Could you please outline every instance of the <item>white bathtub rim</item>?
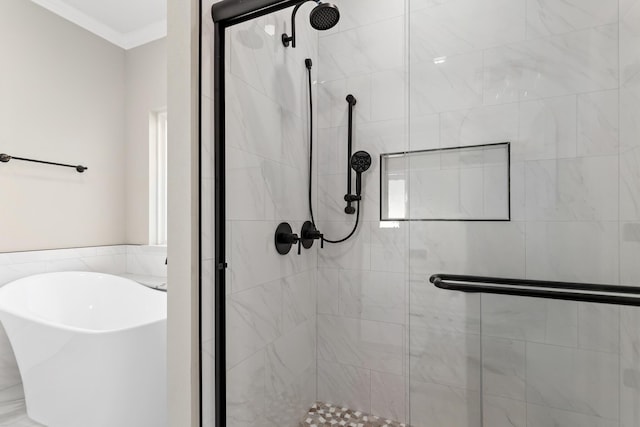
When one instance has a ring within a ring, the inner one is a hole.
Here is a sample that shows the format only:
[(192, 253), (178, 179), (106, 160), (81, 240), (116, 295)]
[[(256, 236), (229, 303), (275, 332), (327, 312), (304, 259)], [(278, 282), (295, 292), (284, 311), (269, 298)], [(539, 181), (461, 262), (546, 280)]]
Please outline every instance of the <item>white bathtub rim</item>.
[(3, 290), (8, 287), (15, 287), (17, 283), (26, 279), (36, 278), (42, 276), (60, 275), (65, 273), (98, 275), (102, 276), (113, 277), (129, 282), (133, 285), (141, 287), (141, 291), (150, 295), (157, 293), (166, 297), (166, 292), (162, 292), (148, 287), (126, 277), (105, 273), (81, 271), (64, 271), (60, 272), (52, 272), (36, 274), (27, 276), (11, 281), (0, 287), (0, 318), (3, 312), (14, 317), (32, 322), (41, 325), (71, 332), (93, 335), (100, 335), (127, 332), (132, 331), (167, 321), (166, 310), (164, 317), (138, 322), (129, 327), (102, 329), (92, 329), (69, 325), (56, 321), (45, 320), (37, 316), (14, 309), (8, 306), (2, 297)]

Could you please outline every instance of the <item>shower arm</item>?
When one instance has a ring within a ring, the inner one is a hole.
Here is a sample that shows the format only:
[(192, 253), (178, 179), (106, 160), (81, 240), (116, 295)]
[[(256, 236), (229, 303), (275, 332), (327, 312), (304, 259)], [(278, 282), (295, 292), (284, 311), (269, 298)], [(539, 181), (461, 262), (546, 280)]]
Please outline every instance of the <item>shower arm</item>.
[(282, 42), (285, 47), (289, 47), (290, 44), (292, 48), (296, 48), (296, 26), (295, 21), (296, 15), (300, 7), (305, 3), (309, 1), (314, 1), (319, 2), (319, 0), (304, 0), (295, 6), (292, 14), (291, 23), (291, 28), (292, 34), (290, 36), (284, 32), (281, 37)]
[(353, 148), (353, 110), (357, 100), (351, 93), (345, 98), (349, 105), (348, 118), (348, 136), (347, 159), (347, 192), (344, 197), (344, 200), (348, 203), (344, 211), (348, 214), (355, 214), (355, 209), (352, 205), (353, 202), (358, 201), (361, 197), (352, 194), (352, 169), (350, 164)]

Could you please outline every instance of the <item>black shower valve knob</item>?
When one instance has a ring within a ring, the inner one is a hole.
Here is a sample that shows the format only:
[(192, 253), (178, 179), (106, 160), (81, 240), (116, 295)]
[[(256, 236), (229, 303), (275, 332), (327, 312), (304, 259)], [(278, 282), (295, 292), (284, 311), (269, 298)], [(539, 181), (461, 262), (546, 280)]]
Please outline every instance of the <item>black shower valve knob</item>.
[(306, 250), (312, 247), (315, 240), (321, 240), (321, 247), (323, 247), (324, 237), (323, 233), (321, 233), (311, 221), (306, 221), (303, 225), (301, 232), (301, 239), (302, 245)]
[(298, 254), (301, 255), (301, 246), (302, 240), (297, 234), (293, 233), (291, 226), (288, 223), (284, 222), (279, 224), (276, 230), (274, 239), (277, 252), (282, 255), (286, 255), (290, 252), (291, 248), (294, 244), (298, 244)]

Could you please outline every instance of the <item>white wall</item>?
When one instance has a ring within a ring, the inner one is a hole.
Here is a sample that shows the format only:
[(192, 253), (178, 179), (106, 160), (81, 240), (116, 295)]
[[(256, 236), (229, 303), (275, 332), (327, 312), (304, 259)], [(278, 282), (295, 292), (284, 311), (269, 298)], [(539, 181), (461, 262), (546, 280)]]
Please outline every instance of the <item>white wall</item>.
[(164, 38), (127, 51), (125, 57), (125, 90), (126, 151), (126, 242), (136, 244), (149, 244), (149, 181), (150, 177), (149, 126), (149, 113), (167, 109), (167, 42)]
[(90, 168), (82, 175), (70, 169), (14, 161), (0, 165), (0, 186), (2, 193), (2, 206), (0, 210), (0, 251), (12, 251), (117, 244), (125, 242), (125, 140), (124, 119), (125, 53), (119, 48), (28, 1), (18, 0), (3, 0), (0, 4), (0, 50), (2, 57), (0, 72), (0, 151), (12, 155), (66, 163), (82, 164)]
[(81, 175), (72, 170), (15, 161), (0, 165), (0, 178), (7, 200), (0, 212), (0, 252), (128, 243), (149, 244), (149, 112), (166, 109), (166, 38), (126, 51), (30, 2), (9, 0), (0, 4), (0, 45), (4, 54), (0, 77), (4, 83), (0, 103), (0, 152), (12, 155), (88, 166), (89, 170)]
[[(168, 129), (168, 166), (170, 179), (168, 185), (168, 288), (168, 375), (169, 427), (195, 427), (200, 425), (199, 410), (199, 385), (200, 381), (199, 358), (199, 304), (198, 291), (200, 267), (199, 250), (199, 184), (198, 180), (199, 144), (198, 136), (199, 116), (198, 104), (199, 94), (198, 74), (199, 62), (198, 58), (200, 10), (197, 0), (168, 0), (168, 115), (170, 122)], [(203, 236), (203, 245), (213, 245), (213, 235)]]

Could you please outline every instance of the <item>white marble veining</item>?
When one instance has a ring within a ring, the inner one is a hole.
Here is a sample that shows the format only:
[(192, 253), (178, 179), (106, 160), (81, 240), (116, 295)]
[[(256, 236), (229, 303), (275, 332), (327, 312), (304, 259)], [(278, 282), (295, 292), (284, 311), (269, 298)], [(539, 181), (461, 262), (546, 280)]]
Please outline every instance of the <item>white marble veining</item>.
[(227, 422), (229, 426), (240, 427), (253, 427), (257, 425), (262, 425), (258, 422), (264, 418), (265, 404), (265, 350), (260, 350), (250, 357), (227, 372), (227, 381), (228, 385), (226, 398), (227, 412)]
[(528, 343), (526, 351), (527, 362), (526, 367), (526, 398), (529, 403), (560, 409), (596, 417), (617, 420), (619, 416), (618, 381), (619, 359), (615, 354), (540, 344)]
[(407, 251), (408, 232), (410, 227), (405, 223), (397, 223), (397, 227), (387, 228), (385, 223), (375, 221), (370, 223), (371, 229), (371, 269), (374, 271), (397, 272), (398, 273), (405, 272), (408, 266)]
[(618, 2), (614, 0), (565, 0), (561, 1), (545, 0), (532, 0), (527, 2), (527, 38), (534, 38), (552, 34), (560, 34), (593, 27), (614, 23), (618, 22)]
[[(304, 251), (301, 255), (294, 258), (297, 248), (292, 250), (289, 256), (281, 256), (273, 248), (273, 234), (279, 222), (273, 221), (233, 221), (231, 225), (234, 238), (231, 243), (231, 252), (232, 262), (230, 270), (233, 292), (237, 292), (270, 282), (282, 277), (286, 277), (298, 272), (305, 271), (316, 267), (315, 248), (309, 251)], [(292, 229), (300, 230), (302, 222), (291, 222)]]
[(266, 354), (265, 397), (265, 416), (276, 426), (293, 426), (316, 399), (316, 371), (314, 323), (308, 321), (301, 324), (288, 334), (277, 340), (267, 348)]
[(518, 141), (518, 110), (511, 105), (481, 106), (473, 109), (445, 112), (440, 115), (440, 141), (441, 147), (454, 147), (492, 143)]
[(631, 427), (637, 424), (640, 417), (640, 331), (637, 326), (640, 322), (640, 309), (636, 307), (622, 307), (620, 310), (620, 364), (620, 427)]
[[(337, 80), (328, 80), (320, 79), (318, 87), (318, 125), (319, 129), (330, 127), (347, 126), (348, 122), (348, 104), (346, 101), (347, 94), (352, 94), (356, 98), (357, 102), (354, 108), (354, 119), (356, 123), (365, 123), (371, 121), (372, 97), (372, 74), (368, 73), (367, 74), (351, 76), (347, 78), (341, 78)], [(343, 143), (347, 136), (347, 131), (345, 127), (341, 134)]]
[(620, 308), (616, 306), (601, 304), (578, 303), (578, 348), (614, 353), (620, 353)]
[(440, 272), (455, 272), (460, 274), (499, 275), (506, 277), (517, 277), (524, 274), (525, 260), (525, 243), (524, 224), (516, 222), (506, 223), (482, 222), (478, 223), (460, 222), (411, 222), (410, 227), (410, 273), (434, 274)]
[(403, 326), (394, 324), (326, 315), (318, 315), (318, 355), (321, 359), (398, 375), (403, 374)]
[(376, 414), (381, 417), (402, 422), (406, 421), (405, 411), (406, 405), (406, 399), (405, 380), (402, 375), (396, 375), (374, 371), (371, 371), (371, 413)]
[(619, 425), (617, 421), (570, 411), (531, 404), (526, 404), (527, 422), (527, 427), (553, 427), (557, 426), (568, 427), (616, 427)]
[(617, 90), (612, 91), (598, 92), (579, 95), (577, 99), (578, 127), (577, 125), (577, 154), (580, 156), (618, 154), (619, 138), (619, 94)]
[(483, 73), (484, 55), (479, 51), (447, 57), (444, 62), (434, 61), (433, 59), (411, 65), (411, 76), (409, 84), (410, 98), (410, 117), (422, 116), (447, 111), (466, 109), (481, 106), (483, 101)]
[(227, 300), (227, 328), (229, 332), (229, 338), (227, 344), (227, 361), (228, 367), (232, 367), (279, 337), (282, 330), (282, 283), (278, 280), (241, 292), (233, 293)]
[(488, 395), (483, 395), (483, 425), (494, 427), (527, 427), (526, 408), (526, 404), (521, 401), (509, 399)]
[(430, 6), (413, 11), (410, 16), (411, 48), (409, 55), (411, 61), (422, 61), (431, 60), (435, 58), (482, 50), (487, 48), (525, 40), (525, 0), (487, 0), (480, 3), (473, 0), (458, 0), (456, 1), (435, 1)]
[(411, 379), (410, 395), (411, 425), (417, 427), (445, 426), (452, 427), (482, 427), (481, 399), (480, 392), (432, 383), (424, 383)]
[[(384, 21), (333, 34), (320, 38), (319, 43), (319, 61), (321, 65), (319, 71), (319, 80), (324, 81), (332, 80), (401, 67), (404, 59), (403, 45), (403, 17), (394, 17)], [(384, 31), (380, 31), (381, 26), (385, 27)]]
[(620, 154), (619, 186), (620, 194), (620, 218), (624, 221), (636, 221), (640, 220), (640, 148), (635, 148)]
[(469, 390), (480, 390), (481, 380), (481, 339), (480, 335), (426, 330), (412, 325), (410, 332), (411, 347), (410, 352), (410, 358), (411, 380), (421, 381), (462, 388)]
[(162, 277), (167, 277), (167, 271), (167, 250), (166, 246), (135, 246), (129, 245), (127, 248), (127, 261), (126, 270), (128, 273), (147, 276)]
[(371, 372), (370, 370), (344, 364), (326, 361), (318, 358), (318, 399), (335, 401), (350, 408), (357, 410), (370, 412), (371, 404)]
[(627, 285), (631, 284), (640, 283), (640, 266), (637, 262), (638, 257), (640, 257), (640, 223), (634, 223), (624, 222), (620, 224), (620, 282)]
[(404, 273), (371, 272), (355, 270), (341, 270), (339, 280), (340, 286), (339, 309), (340, 314), (344, 316), (376, 321), (402, 324), (404, 320), (404, 309), (405, 305), (404, 298)]
[(405, 107), (405, 99), (406, 95), (405, 90), (406, 85), (405, 78), (405, 68), (400, 68), (378, 72), (372, 75), (371, 84), (371, 121), (380, 121), (396, 119), (401, 119), (406, 116)]
[(559, 35), (537, 39), (487, 50), (484, 55), (484, 104), (495, 104), (601, 90), (614, 89), (618, 86), (618, 24), (612, 24)]
[(531, 161), (526, 164), (526, 189), (527, 221), (593, 220), (612, 221), (618, 219), (618, 181), (617, 177), (618, 167), (618, 155), (604, 157)]
[(532, 279), (568, 281), (592, 283), (617, 283), (619, 275), (618, 264), (618, 222), (568, 222), (527, 222), (526, 254), (527, 277)]
[(562, 345), (578, 348), (578, 303), (575, 302), (501, 295), (482, 295), (482, 331), (484, 336), (504, 338), (512, 340)]
[[(337, 28), (335, 30), (343, 31), (379, 22), (389, 18), (403, 15), (405, 6), (404, 2), (391, 2), (384, 0), (335, 0), (334, 2), (340, 9), (341, 18)], [(318, 33), (321, 38), (331, 31)]]
[(640, 39), (640, 5), (637, 0), (620, 0), (619, 5), (620, 31), (620, 53), (621, 75), (621, 84), (626, 88), (633, 87), (637, 88), (640, 81), (640, 55), (635, 47)]
[(567, 158), (576, 156), (577, 148), (577, 104), (575, 96), (564, 96), (523, 102), (519, 106), (519, 121), (518, 138), (512, 148), (514, 159), (521, 160), (533, 160)]
[(331, 268), (318, 268), (317, 313), (339, 315), (340, 284), (339, 281), (340, 270)]
[[(114, 274), (124, 273), (127, 269), (126, 264), (127, 253), (136, 247), (130, 246), (111, 246), (109, 247), (94, 247), (67, 249), (20, 252), (16, 253), (6, 253), (0, 254), (0, 284), (4, 284), (10, 281), (33, 274), (48, 272), (65, 271), (93, 271)], [(164, 267), (164, 257), (161, 263)]]
[[(365, 226), (360, 226), (353, 237), (343, 244), (334, 245), (330, 246), (325, 243), (325, 250), (318, 251), (318, 266), (323, 267), (370, 270), (371, 263), (370, 228)], [(353, 228), (353, 222), (329, 222), (323, 221), (321, 224), (322, 230), (326, 238), (334, 240), (341, 239), (349, 234)]]
[(482, 378), (483, 392), (486, 394), (520, 400), (524, 400), (525, 396), (525, 342), (498, 338), (487, 337), (483, 337), (482, 346)]

